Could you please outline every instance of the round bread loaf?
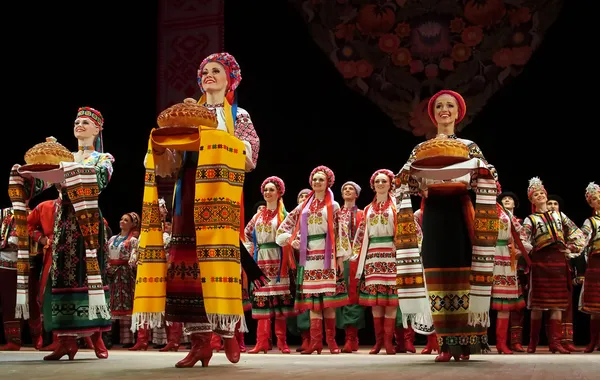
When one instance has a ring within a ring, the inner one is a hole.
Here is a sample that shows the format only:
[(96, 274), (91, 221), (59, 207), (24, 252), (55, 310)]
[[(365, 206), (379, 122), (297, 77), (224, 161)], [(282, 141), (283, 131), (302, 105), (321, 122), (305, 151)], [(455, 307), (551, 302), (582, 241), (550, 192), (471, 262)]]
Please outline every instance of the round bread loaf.
[(52, 137), (48, 137), (45, 142), (37, 144), (26, 152), (24, 159), (27, 165), (59, 165), (60, 162), (74, 162), (74, 155), (66, 148), (57, 142), (56, 138)]
[(413, 163), (414, 166), (423, 167), (429, 167), (434, 168), (441, 167), (468, 160), (469, 158), (469, 150), (467, 146), (459, 140), (448, 137), (444, 135), (438, 135), (437, 137), (427, 141), (418, 146), (415, 152), (416, 159)]
[(203, 106), (196, 103), (187, 102), (185, 103), (178, 103), (166, 109), (160, 113), (157, 119), (157, 123), (159, 127), (198, 127), (203, 126), (213, 128), (218, 128), (218, 122), (215, 113)]

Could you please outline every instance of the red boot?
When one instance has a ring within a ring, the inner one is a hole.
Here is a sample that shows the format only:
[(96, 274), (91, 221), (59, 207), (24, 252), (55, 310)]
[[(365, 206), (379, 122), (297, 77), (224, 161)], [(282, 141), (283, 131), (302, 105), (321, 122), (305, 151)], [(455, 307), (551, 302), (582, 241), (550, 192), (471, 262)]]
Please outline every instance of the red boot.
[(238, 343), (234, 336), (230, 338), (223, 338), (223, 345), (226, 357), (231, 363), (235, 363), (239, 362), (240, 358), (240, 348)]
[(567, 350), (571, 352), (581, 352), (574, 346), (573, 335), (573, 323), (562, 323), (562, 334), (561, 345)]
[(415, 333), (411, 325), (409, 324), (408, 323), (408, 327), (404, 329), (404, 345), (405, 343), (406, 352), (415, 353), (416, 353), (416, 350), (414, 346)]
[(584, 353), (589, 353), (593, 352), (595, 347), (600, 344), (600, 319), (591, 319), (590, 322), (590, 342), (589, 344), (584, 351)]
[(369, 354), (377, 354), (380, 352), (381, 348), (383, 345), (383, 317), (373, 317), (374, 329), (375, 339), (376, 341), (374, 347), (370, 350)]
[(243, 353), (247, 352), (247, 348), (245, 344), (244, 335), (245, 333), (240, 331), (241, 325), (241, 321), (236, 324), (235, 333), (235, 337), (238, 343), (240, 348), (240, 352)]
[(96, 332), (91, 336), (91, 340), (93, 344), (94, 350), (97, 357), (97, 358), (102, 359), (107, 359), (108, 357), (108, 351), (106, 347), (102, 338), (102, 333), (100, 332)]
[(335, 318), (324, 318), (325, 325), (326, 341), (329, 348), (331, 354), (339, 354), (340, 350), (337, 344), (336, 339), (336, 331)]
[(384, 336), (383, 337), (383, 343), (386, 350), (386, 355), (395, 355), (396, 353), (393, 341), (395, 327), (395, 323), (396, 319), (395, 318), (384, 318), (383, 325)]
[(353, 350), (355, 342), (356, 340), (356, 345), (358, 346), (357, 328), (351, 326), (347, 326), (345, 329), (345, 343), (341, 351), (341, 352), (346, 353), (351, 353), (355, 350)]
[(395, 327), (394, 332), (394, 336), (396, 344), (395, 349), (396, 353), (406, 353), (406, 350), (404, 338), (404, 328), (402, 327)]
[(40, 350), (41, 349), (43, 345), (42, 330), (42, 323), (41, 318), (36, 318), (38, 319), (30, 319), (29, 321), (29, 325), (32, 341), (36, 350)]
[(286, 335), (286, 319), (275, 319), (275, 334), (277, 338), (277, 346), (281, 353), (285, 354), (289, 354), (290, 350), (287, 344)]
[(73, 360), (75, 356), (78, 351), (77, 338), (76, 336), (58, 336), (58, 345), (56, 349), (50, 354), (42, 358), (47, 361), (51, 361), (60, 360), (64, 355), (68, 355), (69, 360)]
[(167, 345), (159, 350), (159, 352), (166, 352), (170, 351), (177, 352), (179, 348), (181, 339), (183, 332), (183, 323), (176, 322), (169, 326), (166, 326), (167, 332)]
[(542, 324), (542, 320), (541, 319), (537, 319), (531, 318), (530, 325), (531, 323), (530, 330), (530, 339), (529, 344), (527, 349), (527, 353), (534, 353), (536, 352), (536, 348), (539, 342), (539, 336)]
[(510, 311), (510, 349), (515, 352), (525, 352), (525, 350), (522, 346), (522, 336), (524, 320), (524, 313), (523, 309), (518, 311)]
[(510, 347), (512, 351), (517, 352), (525, 352), (525, 350), (522, 346), (522, 334), (523, 328), (519, 326), (511, 326), (510, 329)]
[(134, 346), (128, 349), (130, 351), (138, 351), (142, 350), (147, 351), (148, 347), (148, 329), (146, 328), (139, 328), (137, 335), (137, 340)]
[(268, 350), (268, 332), (270, 329), (270, 319), (259, 319), (257, 322), (256, 343), (255, 347), (248, 351), (249, 354), (254, 354), (258, 353), (262, 351), (266, 354)]
[(421, 352), (421, 354), (430, 354), (434, 351), (440, 352), (440, 349), (439, 344), (437, 339), (437, 335), (435, 332), (427, 336), (427, 343), (425, 347)]
[(514, 354), (507, 346), (507, 339), (509, 319), (505, 318), (506, 319), (496, 319), (496, 348), (499, 354)]
[(192, 346), (187, 356), (176, 364), (175, 367), (180, 368), (187, 368), (192, 367), (199, 361), (201, 361), (203, 367), (207, 367), (212, 356), (211, 337), (214, 334), (207, 332), (203, 333), (193, 333), (190, 337)]
[(94, 345), (90, 337), (88, 336), (82, 338), (85, 344), (87, 349), (94, 349)]
[(562, 331), (561, 321), (554, 319), (550, 319), (549, 324), (550, 335), (549, 342), (549, 350), (553, 353), (558, 352), (562, 354), (570, 354), (570, 352), (561, 345)]
[(9, 322), (4, 322), (4, 328), (5, 336), (8, 343), (0, 347), (0, 351), (20, 351), (22, 343), (21, 338), (21, 321), (13, 321)]
[(217, 352), (218, 352), (223, 349), (222, 339), (221, 338), (218, 334), (212, 333), (211, 338), (210, 344), (212, 349)]
[(301, 331), (301, 335), (302, 341), (301, 346), (296, 349), (296, 352), (301, 352), (307, 350), (309, 350), (308, 349), (310, 345), (310, 330), (303, 330), (305, 331)]
[(319, 318), (311, 318), (310, 321), (310, 340), (309, 345), (307, 349), (301, 352), (301, 354), (311, 354), (316, 351), (318, 355), (321, 354), (323, 347), (323, 341), (322, 343), (323, 338), (322, 334), (323, 324), (323, 320)]
[(352, 338), (351, 343), (352, 347), (352, 351), (355, 352), (359, 350), (359, 349), (358, 328), (354, 327), (351, 327), (352, 331)]
[(55, 333), (53, 333), (53, 339), (52, 343), (46, 346), (41, 348), (40, 351), (54, 351), (58, 348), (59, 344), (59, 342), (58, 335)]

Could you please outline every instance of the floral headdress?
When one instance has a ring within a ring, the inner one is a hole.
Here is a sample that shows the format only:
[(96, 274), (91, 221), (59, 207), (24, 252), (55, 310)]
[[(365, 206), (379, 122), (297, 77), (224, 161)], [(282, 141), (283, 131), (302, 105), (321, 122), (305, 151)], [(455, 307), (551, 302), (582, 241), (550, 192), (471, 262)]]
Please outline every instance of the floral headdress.
[(280, 178), (276, 176), (272, 176), (267, 178), (266, 178), (261, 185), (261, 192), (264, 192), (264, 189), (267, 184), (270, 183), (274, 184), (278, 191), (280, 196), (283, 196), (285, 192), (285, 186), (284, 181)]
[(312, 170), (309, 179), (309, 184), (313, 185), (312, 184), (312, 180), (314, 176), (317, 172), (321, 172), (325, 173), (327, 180), (327, 187), (330, 188), (334, 185), (335, 180), (335, 176), (332, 170), (324, 165), (321, 165), (316, 167), (316, 168)]
[(596, 195), (600, 194), (600, 187), (599, 185), (594, 183), (595, 182), (590, 182), (586, 188), (586, 191), (585, 196), (588, 203), (589, 204), (591, 204), (591, 200), (594, 195)]
[(390, 191), (394, 190), (395, 184), (395, 175), (391, 170), (385, 169), (380, 169), (376, 171), (375, 171), (371, 177), (370, 179), (370, 183), (371, 189), (375, 189), (374, 183), (375, 179), (379, 174), (383, 174), (387, 176), (389, 180), (390, 184)]
[(539, 191), (543, 191), (547, 196), (547, 192), (542, 182), (539, 177), (534, 177), (529, 180), (529, 184), (527, 192), (528, 198), (531, 202), (531, 198), (534, 192)]

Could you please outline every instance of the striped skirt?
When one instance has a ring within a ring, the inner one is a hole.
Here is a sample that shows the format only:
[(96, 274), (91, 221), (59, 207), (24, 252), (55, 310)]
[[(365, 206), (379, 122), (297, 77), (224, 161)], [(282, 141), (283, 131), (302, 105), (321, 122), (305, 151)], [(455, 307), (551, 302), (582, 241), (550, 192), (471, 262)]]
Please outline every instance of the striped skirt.
[(585, 273), (585, 278), (580, 299), (580, 310), (590, 314), (600, 314), (600, 252), (597, 252), (590, 255), (587, 263), (587, 267)]
[(466, 203), (465, 195), (452, 195), (434, 194), (430, 193), (425, 202), (423, 217), (423, 232), (422, 257), (428, 296), (431, 303), (431, 309), (434, 328), (437, 334), (439, 343), (442, 348), (454, 354), (462, 354), (466, 350), (472, 353), (478, 353), (488, 348), (487, 329), (479, 325), (475, 327), (468, 325), (468, 315), (470, 292), (470, 281), (472, 250), (472, 245), (463, 208)]
[(564, 254), (559, 251), (559, 246), (555, 245), (551, 245), (534, 252), (531, 256), (530, 286), (528, 300), (528, 308), (532, 310), (567, 310), (571, 288), (571, 278), (567, 261)]

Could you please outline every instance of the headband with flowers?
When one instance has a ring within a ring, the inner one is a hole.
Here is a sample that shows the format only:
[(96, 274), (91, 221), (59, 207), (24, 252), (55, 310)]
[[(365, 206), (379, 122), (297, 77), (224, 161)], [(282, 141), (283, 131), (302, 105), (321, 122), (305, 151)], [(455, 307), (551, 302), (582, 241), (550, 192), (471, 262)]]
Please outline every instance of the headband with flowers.
[(528, 198), (531, 202), (531, 198), (534, 192), (539, 191), (543, 191), (547, 196), (547, 192), (542, 182), (539, 177), (534, 177), (529, 180), (529, 184), (527, 192)]
[(272, 176), (267, 178), (266, 178), (261, 185), (261, 192), (264, 192), (264, 189), (267, 184), (270, 183), (274, 184), (278, 191), (280, 196), (283, 196), (285, 192), (285, 186), (284, 181), (280, 178), (276, 176)]
[(395, 177), (395, 175), (391, 170), (385, 169), (380, 169), (376, 171), (375, 171), (371, 177), (370, 179), (370, 183), (371, 189), (375, 190), (374, 181), (375, 183), (375, 178), (380, 174), (386, 175), (388, 177), (390, 184), (390, 191), (394, 190), (395, 185), (394, 181)]
[(335, 181), (335, 176), (332, 170), (324, 165), (320, 165), (313, 169), (310, 175), (309, 182), (311, 184), (312, 184), (312, 180), (314, 176), (317, 172), (321, 172), (325, 174), (327, 179), (327, 186), (328, 188), (332, 187)]
[(586, 190), (585, 196), (588, 203), (589, 204), (591, 204), (592, 197), (595, 195), (599, 195), (600, 193), (600, 187), (599, 185), (594, 183), (595, 182), (590, 182), (587, 187)]
[(203, 60), (200, 65), (197, 74), (197, 82), (202, 92), (204, 92), (202, 85), (202, 72), (205, 66), (210, 62), (217, 62), (224, 66), (228, 79), (228, 85), (227, 92), (234, 92), (239, 85), (242, 79), (240, 66), (234, 57), (230, 54), (225, 52), (215, 53), (210, 55)]

